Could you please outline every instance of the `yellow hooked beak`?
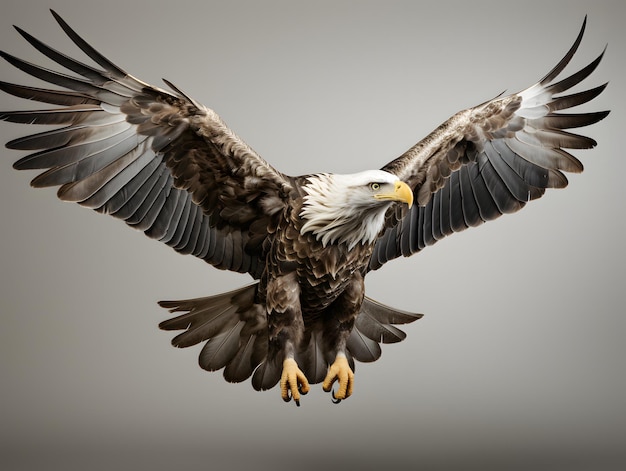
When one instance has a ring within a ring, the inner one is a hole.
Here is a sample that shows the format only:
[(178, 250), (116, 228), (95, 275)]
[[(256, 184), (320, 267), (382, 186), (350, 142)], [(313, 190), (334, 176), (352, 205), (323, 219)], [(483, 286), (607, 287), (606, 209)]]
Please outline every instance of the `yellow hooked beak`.
[(375, 195), (375, 199), (385, 200), (389, 200), (401, 202), (406, 203), (410, 209), (413, 203), (414, 197), (413, 192), (409, 186), (405, 183), (401, 181), (397, 181), (394, 185), (394, 191), (391, 193), (380, 193)]

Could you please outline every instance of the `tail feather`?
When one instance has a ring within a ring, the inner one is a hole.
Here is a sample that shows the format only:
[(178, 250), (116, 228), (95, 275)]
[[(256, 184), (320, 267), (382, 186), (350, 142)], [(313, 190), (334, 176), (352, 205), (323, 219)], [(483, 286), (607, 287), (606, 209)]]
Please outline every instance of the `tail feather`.
[[(256, 302), (258, 283), (229, 292), (213, 296), (177, 301), (162, 301), (158, 304), (172, 312), (182, 312), (179, 316), (160, 322), (159, 327), (165, 330), (185, 330), (172, 339), (172, 345), (183, 348), (206, 341), (199, 355), (199, 364), (204, 370), (215, 371), (223, 368), (224, 378), (230, 382), (242, 382), (252, 377), (252, 386), (258, 390), (271, 389), (279, 382), (282, 366), (282, 355), (272, 358), (268, 358), (268, 331), (265, 307)], [(354, 371), (354, 360), (369, 362), (377, 360), (382, 352), (380, 344), (399, 342), (407, 335), (394, 325), (409, 323), (421, 318), (422, 314), (415, 314), (390, 308), (366, 297), (347, 343), (346, 357)], [(325, 377), (329, 364), (334, 360), (324, 348), (324, 322), (317, 322), (307, 327), (301, 346), (295, 355), (297, 361), (310, 383), (321, 383)]]
[[(372, 317), (384, 324), (405, 324), (410, 323), (423, 317), (423, 314), (409, 312), (386, 306), (368, 297), (365, 296), (361, 311), (365, 311)], [(384, 341), (383, 343), (388, 343)]]
[(216, 371), (230, 364), (237, 353), (239, 349), (240, 334), (244, 324), (244, 321), (236, 321), (232, 327), (215, 335), (208, 340), (202, 349), (199, 356), (199, 363), (202, 368), (209, 371)]
[[(262, 346), (256, 345), (258, 336), (254, 333), (245, 337), (242, 335), (239, 348), (228, 364), (225, 366), (224, 377), (227, 381), (236, 383), (246, 381), (252, 374), (256, 365), (254, 352)], [(261, 342), (265, 346), (265, 342)]]
[(421, 318), (422, 314), (411, 313), (391, 308), (369, 298), (365, 297), (360, 313), (355, 321), (355, 325), (347, 342), (347, 348), (356, 360), (363, 362), (374, 362), (382, 355), (380, 343), (395, 343), (403, 340), (406, 336), (405, 332), (392, 325), (409, 323)]
[(350, 334), (347, 343), (347, 348), (356, 360), (363, 362), (372, 362), (376, 360), (381, 356), (382, 352), (381, 348), (378, 342), (366, 336), (355, 326)]
[(323, 338), (323, 334), (321, 326), (317, 326), (305, 333), (305, 337), (300, 350), (296, 356), (296, 361), (306, 376), (310, 383), (318, 383), (323, 381), (327, 372), (329, 360), (325, 355), (322, 342)]
[(181, 333), (172, 339), (172, 344), (177, 347), (182, 348), (194, 345), (205, 340), (212, 339), (219, 335), (223, 332), (232, 329), (238, 321), (237, 316), (235, 316), (236, 308), (231, 305), (227, 308), (215, 311), (195, 313), (199, 316), (203, 314), (208, 314), (207, 318), (200, 322), (191, 324), (186, 332)]
[(273, 388), (278, 382), (281, 376), (282, 362), (275, 358), (273, 359), (265, 358), (257, 368), (256, 368), (252, 377), (252, 384), (255, 390), (267, 390)]
[(267, 354), (267, 326), (264, 307), (254, 302), (258, 284), (254, 284), (236, 290), (214, 296), (176, 301), (162, 301), (158, 304), (172, 312), (183, 312), (183, 314), (160, 323), (159, 327), (164, 330), (186, 330), (172, 339), (172, 345), (183, 348), (207, 341), (200, 353), (199, 364), (205, 370), (214, 371), (224, 368), (224, 378), (230, 382), (241, 382), (250, 377), (258, 365), (263, 362)]
[(355, 322), (355, 327), (366, 337), (378, 343), (395, 343), (403, 340), (407, 336), (404, 332), (393, 325), (396, 324), (404, 324), (413, 322), (424, 316), (422, 314), (412, 313), (388, 307), (367, 297), (365, 297), (360, 313)]

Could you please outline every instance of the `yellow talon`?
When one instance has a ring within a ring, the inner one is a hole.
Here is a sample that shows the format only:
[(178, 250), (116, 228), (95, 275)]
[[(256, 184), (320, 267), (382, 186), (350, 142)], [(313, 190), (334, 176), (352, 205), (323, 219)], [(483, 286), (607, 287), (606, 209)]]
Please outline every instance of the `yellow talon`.
[(333, 396), (335, 400), (340, 401), (349, 397), (352, 395), (354, 382), (354, 375), (345, 356), (343, 355), (338, 355), (333, 363), (330, 367), (323, 383), (323, 391), (330, 392), (335, 381), (339, 381), (339, 387), (337, 391)]
[(281, 397), (285, 402), (289, 402), (293, 398), (297, 406), (299, 407), (300, 395), (308, 393), (310, 389), (309, 383), (305, 375), (299, 368), (296, 362), (293, 358), (286, 358), (283, 363), (283, 368), (280, 383)]

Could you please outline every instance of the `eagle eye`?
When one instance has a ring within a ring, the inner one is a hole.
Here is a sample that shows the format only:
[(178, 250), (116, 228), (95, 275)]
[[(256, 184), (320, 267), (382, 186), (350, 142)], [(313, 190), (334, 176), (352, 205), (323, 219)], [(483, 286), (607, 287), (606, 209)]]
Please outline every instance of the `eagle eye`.
[(380, 183), (374, 182), (370, 184), (370, 186), (371, 190), (376, 191), (378, 191), (380, 188)]

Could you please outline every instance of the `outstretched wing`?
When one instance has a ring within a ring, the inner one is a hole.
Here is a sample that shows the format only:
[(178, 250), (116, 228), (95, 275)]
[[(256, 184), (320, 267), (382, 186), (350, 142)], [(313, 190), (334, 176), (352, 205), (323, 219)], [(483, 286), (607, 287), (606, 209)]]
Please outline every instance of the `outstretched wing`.
[(582, 172), (583, 165), (564, 149), (586, 149), (597, 145), (593, 139), (564, 131), (568, 129), (594, 124), (607, 116), (608, 111), (569, 114), (558, 112), (590, 101), (603, 91), (607, 84), (585, 91), (557, 97), (589, 76), (599, 64), (603, 54), (580, 71), (558, 82), (552, 83), (573, 57), (582, 39), (586, 18), (576, 41), (561, 61), (539, 82), (521, 92), (492, 100), (456, 114), (404, 154), (382, 168), (396, 175), (414, 190), (416, 205), (406, 214), (395, 213), (388, 215), (388, 227), (376, 244), (369, 269), (377, 269), (388, 261), (402, 255), (409, 256), (448, 235), (519, 210), (529, 201), (542, 196), (547, 188), (562, 188), (568, 184), (564, 172)]
[(67, 90), (44, 89), (0, 82), (0, 89), (19, 97), (57, 106), (44, 110), (0, 112), (0, 119), (17, 123), (58, 125), (54, 129), (13, 140), (7, 144), (7, 148), (38, 151), (15, 162), (15, 169), (48, 169), (31, 181), (34, 187), (59, 186), (58, 195), (60, 199), (74, 202), (121, 219), (131, 226), (183, 253), (190, 253), (220, 268), (249, 273), (258, 279), (263, 267), (262, 243), (274, 224), (274, 218), (283, 208), (291, 188), (289, 179), (272, 168), (226, 126), (215, 112), (195, 102), (168, 82), (174, 93), (151, 86), (133, 77), (102, 56), (73, 31), (56, 13), (52, 12), (59, 25), (80, 49), (103, 69), (98, 69), (75, 60), (51, 48), (22, 30), (16, 28), (29, 43), (46, 56), (77, 75), (67, 75), (32, 64), (2, 52), (2, 57), (19, 69), (46, 82), (62, 87)]

